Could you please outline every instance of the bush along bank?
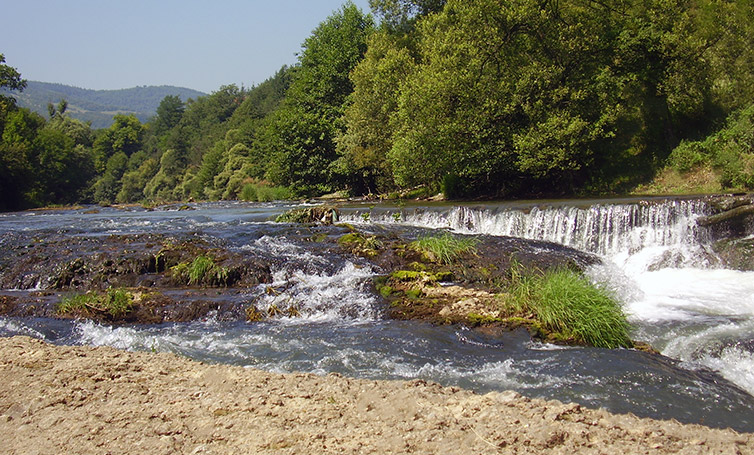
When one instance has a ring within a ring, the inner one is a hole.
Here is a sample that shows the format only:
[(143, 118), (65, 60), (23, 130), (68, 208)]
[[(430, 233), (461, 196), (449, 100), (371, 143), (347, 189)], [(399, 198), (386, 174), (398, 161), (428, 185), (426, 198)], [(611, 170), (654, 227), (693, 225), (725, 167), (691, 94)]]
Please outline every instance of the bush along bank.
[(418, 319), (440, 324), (463, 324), (467, 326), (512, 329), (523, 327), (535, 338), (548, 342), (609, 348), (649, 348), (630, 339), (628, 322), (618, 302), (605, 290), (589, 281), (583, 274), (583, 268), (597, 261), (596, 257), (559, 245), (521, 239), (455, 235), (448, 232), (423, 236), (413, 242), (363, 233), (353, 229), (338, 241), (343, 249), (376, 263), (388, 273), (375, 279), (375, 289), (388, 304), (390, 317), (401, 319)]

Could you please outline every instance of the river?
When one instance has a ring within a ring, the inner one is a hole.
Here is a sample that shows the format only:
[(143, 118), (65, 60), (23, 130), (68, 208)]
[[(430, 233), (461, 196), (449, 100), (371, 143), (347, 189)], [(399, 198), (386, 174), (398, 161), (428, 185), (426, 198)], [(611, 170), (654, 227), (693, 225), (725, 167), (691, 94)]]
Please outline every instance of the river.
[[(635, 351), (556, 346), (535, 342), (520, 330), (498, 337), (456, 326), (439, 326), (387, 319), (380, 299), (372, 291), (371, 280), (381, 270), (312, 241), (312, 228), (269, 221), (292, 204), (207, 203), (190, 205), (191, 211), (166, 206), (155, 210), (114, 208), (0, 213), (0, 249), (11, 236), (36, 239), (51, 235), (93, 237), (114, 234), (193, 234), (225, 244), (238, 251), (279, 258), (273, 271), (274, 282), (236, 293), (232, 298), (240, 303), (255, 302), (259, 307), (295, 302), (305, 317), (281, 318), (259, 323), (221, 321), (211, 317), (190, 323), (150, 325), (110, 326), (91, 322), (38, 318), (0, 318), (0, 336), (29, 335), (55, 343), (112, 346), (125, 349), (175, 352), (199, 360), (247, 366), (278, 372), (304, 371), (325, 374), (331, 372), (372, 379), (424, 379), (483, 392), (513, 389), (527, 396), (554, 399), (653, 417), (754, 432), (754, 273), (722, 269), (696, 220), (709, 212), (700, 200), (628, 200), (525, 202), (452, 205), (355, 205), (343, 207), (340, 219), (367, 229), (393, 230), (409, 238), (427, 230), (445, 229), (460, 233), (511, 236), (555, 242), (598, 255), (603, 262), (588, 270), (589, 277), (614, 291), (632, 322), (634, 339), (648, 342), (664, 355), (658, 356)], [(327, 228), (317, 228), (319, 233), (330, 234)], [(4, 293), (30, 292), (10, 289)]]

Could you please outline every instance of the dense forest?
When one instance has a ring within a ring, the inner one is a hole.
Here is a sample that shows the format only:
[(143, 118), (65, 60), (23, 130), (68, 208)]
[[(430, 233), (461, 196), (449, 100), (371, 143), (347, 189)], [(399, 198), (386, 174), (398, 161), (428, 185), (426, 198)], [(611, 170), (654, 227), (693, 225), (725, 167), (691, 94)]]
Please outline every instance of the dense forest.
[[(225, 85), (211, 94), (184, 102), (177, 96), (164, 97), (154, 117), (144, 123), (134, 116), (116, 115), (110, 128), (96, 130), (66, 114), (67, 101), (49, 105), (47, 118), (17, 106), (11, 97), (0, 95), (0, 210), (10, 210), (43, 205), (83, 202), (114, 203), (233, 199), (257, 200), (315, 196), (338, 191), (353, 195), (443, 192), (447, 198), (547, 196), (618, 193), (662, 175), (714, 177), (718, 189), (754, 189), (754, 0), (512, 0), (371, 0), (371, 15), (349, 2), (321, 23), (304, 42), (297, 61), (251, 89)], [(0, 53), (0, 87), (21, 92), (26, 82)]]

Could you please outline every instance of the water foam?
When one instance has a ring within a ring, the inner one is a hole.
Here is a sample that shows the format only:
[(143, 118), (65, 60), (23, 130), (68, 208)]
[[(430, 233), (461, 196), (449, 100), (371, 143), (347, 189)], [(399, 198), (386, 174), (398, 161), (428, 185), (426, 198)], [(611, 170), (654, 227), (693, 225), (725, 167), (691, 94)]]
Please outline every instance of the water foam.
[(358, 266), (349, 261), (334, 274), (323, 273), (307, 273), (300, 270), (278, 270), (274, 275), (274, 281), (258, 302), (259, 309), (269, 312), (270, 308), (274, 307), (282, 311), (292, 307), (299, 311), (299, 317), (287, 318), (289, 323), (296, 323), (301, 320), (312, 321), (338, 320), (347, 319), (357, 321), (376, 320), (379, 316), (377, 302), (371, 291), (371, 279), (375, 274), (369, 266)]
[[(622, 302), (631, 322), (637, 327), (636, 334), (662, 350), (666, 355), (683, 360), (692, 358), (696, 364), (719, 371), (727, 378), (749, 391), (754, 391), (754, 379), (742, 369), (754, 356), (751, 349), (739, 346), (722, 350), (708, 349), (719, 341), (723, 333), (709, 328), (720, 324), (729, 325), (741, 338), (746, 336), (743, 328), (754, 322), (754, 272), (741, 272), (719, 268), (719, 261), (711, 250), (707, 231), (698, 226), (697, 220), (710, 212), (705, 202), (698, 200), (668, 200), (623, 204), (596, 204), (586, 207), (559, 205), (519, 208), (502, 206), (496, 207), (456, 207), (441, 209), (403, 209), (371, 211), (369, 217), (362, 217), (359, 212), (346, 214), (343, 218), (352, 223), (372, 222), (451, 230), (460, 233), (508, 236), (553, 242), (600, 255), (604, 263), (587, 271), (592, 280), (605, 284)], [(695, 354), (688, 349), (698, 344)]]

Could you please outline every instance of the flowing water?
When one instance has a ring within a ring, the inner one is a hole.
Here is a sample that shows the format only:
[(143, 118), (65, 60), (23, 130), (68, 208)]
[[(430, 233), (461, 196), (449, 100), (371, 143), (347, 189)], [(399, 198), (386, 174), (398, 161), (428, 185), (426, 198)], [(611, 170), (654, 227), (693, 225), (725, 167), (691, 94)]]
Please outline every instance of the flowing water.
[(89, 322), (46, 319), (0, 318), (0, 335), (23, 334), (67, 344), (109, 345), (125, 349), (168, 351), (203, 360), (281, 371), (336, 372), (356, 377), (380, 379), (424, 379), (481, 391), (513, 389), (528, 396), (550, 398), (658, 418), (668, 418), (754, 432), (754, 273), (720, 269), (704, 231), (695, 222), (709, 210), (703, 202), (692, 200), (614, 201), (569, 201), (548, 203), (507, 203), (470, 206), (356, 206), (342, 210), (341, 220), (413, 236), (428, 229), (446, 229), (461, 233), (512, 236), (556, 242), (599, 255), (604, 261), (587, 272), (615, 292), (634, 326), (633, 338), (651, 343), (664, 357), (635, 351), (553, 346), (531, 341), (525, 332), (513, 332), (501, 338), (454, 326), (444, 327), (385, 319), (381, 302), (372, 292), (371, 278), (381, 272), (363, 261), (342, 255), (324, 243), (312, 241), (312, 233), (338, 235), (334, 228), (316, 228), (272, 223), (267, 220), (290, 207), (281, 204), (197, 203), (192, 211), (103, 209), (98, 213), (87, 213), (83, 210), (0, 214), (0, 248), (9, 236), (81, 235), (88, 236), (157, 232), (169, 235), (192, 233), (229, 244), (233, 249), (276, 258), (273, 281), (233, 296), (240, 303), (254, 302), (259, 307), (296, 303), (304, 317), (282, 318), (260, 323), (225, 322), (210, 318), (192, 323), (113, 327)]

